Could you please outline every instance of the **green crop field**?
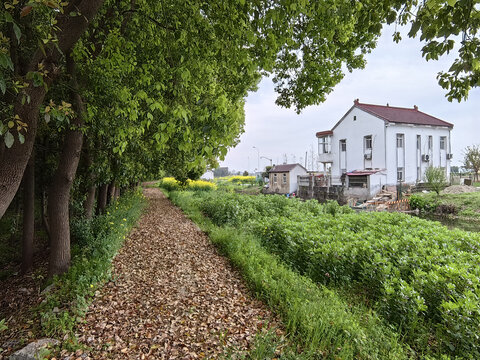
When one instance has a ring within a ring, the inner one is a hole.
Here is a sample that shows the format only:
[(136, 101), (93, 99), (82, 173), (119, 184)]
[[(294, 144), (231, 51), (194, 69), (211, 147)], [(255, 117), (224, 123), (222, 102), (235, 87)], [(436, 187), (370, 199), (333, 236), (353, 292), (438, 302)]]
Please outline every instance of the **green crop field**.
[(295, 271), (347, 297), (354, 298), (353, 302), (364, 302), (391, 326), (416, 353), (417, 357), (430, 356), (450, 356), (454, 358), (480, 358), (479, 330), (480, 326), (480, 290), (479, 286), (480, 268), (480, 234), (448, 229), (439, 223), (395, 213), (355, 213), (349, 208), (332, 203), (322, 205), (313, 200), (304, 202), (279, 196), (248, 196), (217, 191), (208, 193), (178, 192), (173, 197), (181, 197), (197, 208), (217, 226), (232, 227), (258, 236), (263, 247), (274, 254)]

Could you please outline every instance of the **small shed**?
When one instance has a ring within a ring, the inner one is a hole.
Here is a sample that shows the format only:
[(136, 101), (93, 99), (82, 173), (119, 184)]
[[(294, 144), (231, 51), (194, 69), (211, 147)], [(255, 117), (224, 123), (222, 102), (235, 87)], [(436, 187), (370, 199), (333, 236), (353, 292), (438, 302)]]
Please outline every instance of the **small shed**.
[(300, 164), (296, 163), (297, 164), (291, 164), (275, 165), (269, 172), (269, 191), (271, 192), (283, 194), (297, 192), (298, 188), (298, 182), (297, 177), (300, 175), (305, 175), (309, 172)]
[(382, 189), (382, 186), (386, 184), (386, 178), (385, 169), (364, 169), (362, 170), (356, 170), (346, 173), (347, 181), (347, 189), (348, 187), (347, 195), (354, 196), (356, 195), (358, 197), (366, 200), (371, 198)]

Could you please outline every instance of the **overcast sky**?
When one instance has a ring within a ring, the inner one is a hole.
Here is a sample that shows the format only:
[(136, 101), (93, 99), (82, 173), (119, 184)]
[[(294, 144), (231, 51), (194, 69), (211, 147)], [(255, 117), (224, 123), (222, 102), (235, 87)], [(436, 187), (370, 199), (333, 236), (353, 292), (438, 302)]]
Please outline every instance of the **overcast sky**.
[[(304, 160), (307, 150), (309, 167), (311, 146), (316, 151), (316, 132), (330, 129), (348, 110), (353, 104), (354, 99), (359, 98), (360, 102), (413, 108), (416, 104), (421, 111), (454, 124), (452, 135), (452, 151), (454, 155), (452, 165), (460, 165), (463, 158), (463, 149), (470, 144), (480, 144), (480, 133), (477, 128), (480, 123), (480, 89), (471, 90), (468, 101), (460, 103), (446, 101), (445, 92), (437, 83), (436, 76), (439, 71), (447, 69), (455, 58), (453, 54), (438, 61), (425, 61), (421, 55), (421, 44), (418, 39), (404, 38), (398, 45), (392, 41), (393, 28), (387, 27), (379, 41), (376, 49), (368, 55), (365, 69), (347, 73), (342, 82), (338, 84), (322, 105), (308, 107), (298, 116), (293, 109), (285, 109), (275, 105), (276, 94), (271, 79), (265, 79), (260, 83), (258, 91), (249, 95), (246, 102), (246, 121), (245, 132), (236, 148), (230, 150), (221, 166), (228, 166), (229, 169), (254, 171), (258, 166), (258, 155), (273, 159), (274, 164), (282, 163), (285, 153), (288, 157), (288, 162)], [(267, 160), (260, 159), (260, 169), (271, 163)]]

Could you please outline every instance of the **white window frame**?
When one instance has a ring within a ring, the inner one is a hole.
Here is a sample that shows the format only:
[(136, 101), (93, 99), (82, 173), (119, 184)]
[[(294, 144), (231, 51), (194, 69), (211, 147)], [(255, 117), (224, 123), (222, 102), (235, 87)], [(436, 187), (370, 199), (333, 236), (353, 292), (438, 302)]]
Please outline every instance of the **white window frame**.
[(273, 174), (273, 183), (276, 184), (277, 182), (277, 174)]
[(366, 135), (368, 136), (364, 136), (364, 150), (369, 150), (371, 151), (373, 147), (373, 140), (372, 135)]
[(397, 167), (397, 181), (404, 181), (404, 168), (402, 167)]
[(396, 136), (396, 147), (399, 148), (404, 148), (404, 134), (397, 133)]
[(346, 139), (342, 139), (339, 141), (340, 145), (340, 152), (346, 152), (347, 147), (346, 146)]
[(283, 173), (282, 179), (282, 183), (285, 184), (287, 184), (287, 174), (285, 173)]
[(440, 136), (439, 147), (440, 145), (440, 150), (446, 150), (446, 136)]
[(319, 148), (318, 147), (319, 153), (320, 154), (327, 154), (331, 153), (330, 140), (330, 136), (326, 136), (324, 137), (320, 137), (319, 140), (318, 144)]

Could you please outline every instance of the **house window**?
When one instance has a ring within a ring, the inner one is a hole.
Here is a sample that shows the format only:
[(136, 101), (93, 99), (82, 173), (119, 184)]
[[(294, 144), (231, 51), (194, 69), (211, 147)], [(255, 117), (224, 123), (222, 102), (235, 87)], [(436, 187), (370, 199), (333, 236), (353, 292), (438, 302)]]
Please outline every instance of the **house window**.
[(273, 183), (276, 184), (277, 182), (277, 174), (274, 174), (273, 177)]
[(346, 152), (346, 139), (342, 139), (344, 140), (340, 140), (340, 148), (341, 152)]
[(371, 150), (372, 148), (372, 137), (370, 134), (369, 136), (365, 136), (364, 139), (364, 146), (365, 150)]
[(404, 134), (397, 134), (396, 137), (396, 147), (399, 148), (403, 148), (404, 146)]
[(440, 150), (445, 150), (446, 148), (446, 138), (445, 136), (441, 136), (440, 139)]
[(417, 137), (416, 146), (417, 150), (421, 150), (421, 135), (417, 135)]
[(284, 173), (283, 176), (283, 184), (286, 184), (287, 182), (287, 174)]
[(319, 154), (323, 154), (330, 153), (330, 137), (320, 137), (319, 140)]
[(428, 138), (428, 149), (431, 151), (433, 148), (433, 136), (430, 135)]
[(397, 181), (403, 181), (404, 179), (404, 169), (403, 167), (399, 167), (398, 169), (397, 167)]
[(357, 117), (355, 116), (353, 116), (353, 121), (356, 121)]

